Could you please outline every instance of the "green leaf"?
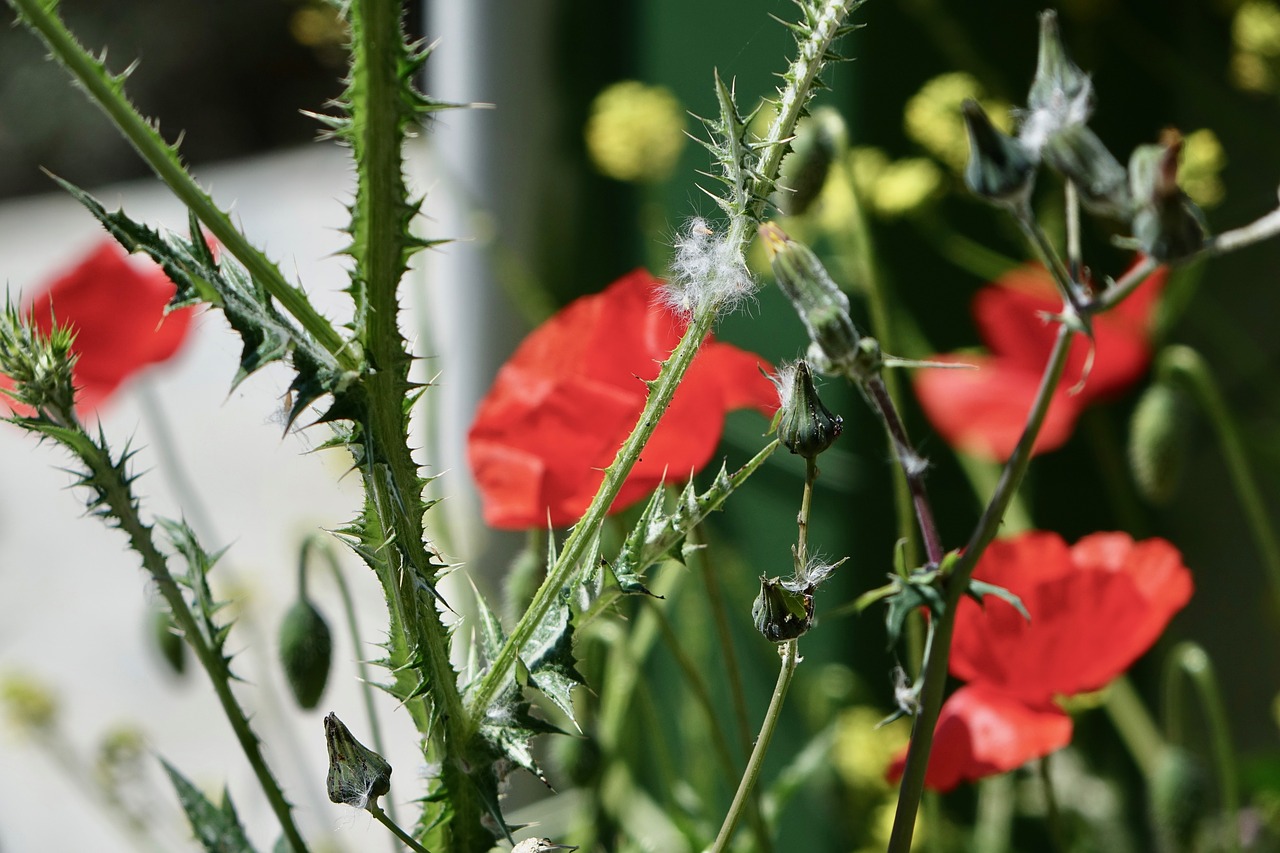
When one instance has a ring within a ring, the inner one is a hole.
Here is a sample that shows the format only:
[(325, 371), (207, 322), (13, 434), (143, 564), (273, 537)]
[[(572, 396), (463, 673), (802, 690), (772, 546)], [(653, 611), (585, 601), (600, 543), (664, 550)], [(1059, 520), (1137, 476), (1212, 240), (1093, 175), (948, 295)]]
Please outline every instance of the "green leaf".
[(886, 628), (889, 645), (894, 647), (899, 642), (906, 620), (913, 612), (922, 607), (927, 608), (936, 618), (944, 608), (944, 601), (939, 591), (932, 585), (937, 576), (937, 572), (920, 572), (906, 579), (897, 578), (894, 583), (899, 587), (893, 594), (887, 597)]
[(197, 841), (210, 853), (255, 853), (244, 832), (228, 794), (224, 790), (222, 806), (216, 806), (207, 799), (204, 794), (171, 765), (162, 759), (162, 763), (174, 786), (181, 805), (191, 825)]
[(1031, 617), (1019, 596), (1002, 587), (971, 578), (968, 585), (967, 594), (980, 604), (984, 604), (985, 597), (990, 595), (999, 598), (1012, 606), (1030, 623)]
[(540, 624), (522, 650), (520, 658), (528, 672), (528, 684), (546, 695), (577, 727), (571, 692), (574, 687), (586, 684), (577, 669), (573, 651), (573, 635), (568, 600), (562, 597)]

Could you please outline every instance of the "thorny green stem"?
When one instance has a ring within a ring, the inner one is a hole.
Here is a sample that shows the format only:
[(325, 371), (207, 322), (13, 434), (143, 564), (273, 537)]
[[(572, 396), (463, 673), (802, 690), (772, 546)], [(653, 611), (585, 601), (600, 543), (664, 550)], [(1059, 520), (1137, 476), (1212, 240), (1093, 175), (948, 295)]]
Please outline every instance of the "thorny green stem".
[(316, 311), (302, 290), (286, 281), (275, 266), (238, 231), (227, 214), (217, 207), (181, 164), (175, 147), (166, 144), (154, 125), (138, 113), (123, 92), (123, 79), (128, 73), (115, 78), (108, 74), (102, 62), (92, 57), (74, 38), (54, 12), (55, 5), (39, 0), (7, 0), (17, 13), (40, 37), (53, 55), (69, 72), (161, 180), (266, 290), (345, 370), (355, 369), (357, 361), (331, 323)]
[(958, 601), (965, 591), (976, 563), (997, 533), (1001, 519), (1029, 466), (1032, 449), (1062, 376), (1073, 335), (1073, 331), (1064, 324), (1059, 328), (1043, 377), (1021, 438), (1005, 467), (992, 497), (946, 583), (944, 611), (936, 620), (936, 627), (925, 665), (920, 711), (914, 720), (911, 741), (903, 774), (889, 849), (890, 853), (907, 853), (910, 849), (936, 723), (940, 712)]
[(430, 853), (430, 851), (419, 843), (411, 836), (397, 825), (393, 819), (381, 808), (375, 802), (370, 802), (367, 807), (371, 815), (388, 829), (410, 849), (418, 853)]
[[(560, 596), (561, 591), (581, 568), (580, 562), (597, 534), (604, 517), (668, 405), (720, 311), (721, 304), (709, 302), (697, 306), (683, 337), (649, 386), (649, 397), (636, 425), (606, 470), (604, 480), (584, 515), (574, 527), (559, 556), (528, 607), (471, 696), (469, 722), (473, 729), (511, 675), (519, 652)], [(783, 90), (778, 103), (778, 113), (767, 134), (754, 171), (762, 187), (771, 187), (787, 147), (783, 142), (791, 137), (830, 48), (847, 14), (864, 0), (825, 0), (810, 37), (800, 47), (793, 68), (796, 78)], [(731, 218), (727, 235), (730, 245), (745, 246), (767, 203), (767, 193), (761, 193), (742, 215)]]
[(142, 522), (136, 510), (137, 504), (131, 489), (111, 460), (107, 451), (79, 429), (69, 439), (68, 447), (84, 462), (101, 492), (102, 501), (129, 539), (131, 548), (139, 555), (145, 568), (168, 605), (178, 627), (208, 675), (223, 711), (281, 827), (285, 839), (297, 853), (305, 853), (307, 847), (293, 820), (290, 806), (266, 762), (260, 748), (260, 743), (230, 687), (231, 674), (223, 657), (206, 639), (176, 581), (170, 573), (166, 559), (156, 546), (151, 527)]
[(1227, 715), (1212, 663), (1203, 648), (1194, 642), (1182, 642), (1177, 645), (1167, 658), (1164, 677), (1168, 735), (1171, 742), (1182, 743), (1184, 735), (1183, 708), (1179, 694), (1183, 674), (1189, 679), (1200, 702), (1209, 732), (1223, 812), (1228, 816), (1229, 836), (1227, 848), (1237, 852), (1240, 848), (1240, 839), (1235, 820), (1239, 806), (1236, 763)]
[(1252, 468), (1249, 464), (1239, 430), (1208, 365), (1196, 351), (1183, 345), (1166, 347), (1160, 354), (1157, 369), (1161, 376), (1176, 381), (1191, 392), (1212, 424), (1220, 444), (1225, 462), (1255, 542), (1265, 565), (1271, 589), (1275, 611), (1280, 614), (1280, 543)]

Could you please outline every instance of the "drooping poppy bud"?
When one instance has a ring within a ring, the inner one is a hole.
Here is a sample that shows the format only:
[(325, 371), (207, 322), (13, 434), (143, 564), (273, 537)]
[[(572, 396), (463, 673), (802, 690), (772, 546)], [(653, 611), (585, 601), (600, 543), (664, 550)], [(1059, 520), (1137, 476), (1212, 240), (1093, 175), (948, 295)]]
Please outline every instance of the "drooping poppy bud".
[(282, 623), (279, 634), (280, 659), (291, 691), (300, 707), (310, 710), (316, 706), (325, 689), (331, 664), (332, 646), (331, 632), (325, 620), (308, 598), (301, 597), (291, 606)]
[(832, 165), (847, 147), (847, 132), (844, 121), (839, 112), (828, 106), (816, 110), (798, 125), (795, 139), (792, 144), (792, 152), (783, 162), (782, 175), (779, 182), (785, 189), (777, 194), (778, 205), (786, 215), (795, 216), (805, 213), (821, 193)]
[(841, 434), (843, 427), (843, 417), (831, 414), (818, 395), (807, 361), (801, 360), (794, 365), (781, 371), (778, 378), (780, 397), (782, 403), (777, 430), (780, 441), (793, 453), (812, 459), (827, 449)]
[(346, 804), (359, 809), (373, 810), (379, 797), (388, 793), (392, 767), (384, 758), (357, 741), (346, 727), (332, 712), (324, 718), (325, 733), (329, 762), (327, 778), (327, 792), (331, 802)]
[(1134, 411), (1130, 423), (1128, 456), (1131, 473), (1138, 488), (1145, 498), (1155, 504), (1165, 504), (1173, 497), (1183, 469), (1189, 440), (1189, 402), (1184, 391), (1169, 382), (1158, 382), (1147, 389)]
[(1019, 140), (1004, 133), (994, 126), (977, 101), (969, 99), (962, 105), (970, 146), (970, 155), (965, 171), (965, 185), (976, 195), (994, 204), (1018, 209), (1027, 204), (1034, 182), (1036, 163), (1033, 153)]

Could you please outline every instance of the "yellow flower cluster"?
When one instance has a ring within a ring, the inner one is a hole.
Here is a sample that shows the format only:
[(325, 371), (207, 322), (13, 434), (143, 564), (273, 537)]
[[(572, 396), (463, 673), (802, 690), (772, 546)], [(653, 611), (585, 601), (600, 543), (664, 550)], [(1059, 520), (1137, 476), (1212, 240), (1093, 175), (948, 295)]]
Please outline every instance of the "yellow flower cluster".
[(1233, 54), (1231, 60), (1231, 75), (1236, 85), (1243, 89), (1264, 93), (1275, 92), (1280, 84), (1280, 8), (1271, 0), (1246, 0), (1237, 9), (1232, 25)]
[(657, 182), (669, 177), (686, 142), (684, 114), (675, 96), (664, 87), (647, 85), (637, 81), (623, 81), (603, 89), (593, 101), (585, 129), (586, 149), (597, 170), (608, 177), (627, 182)]
[(929, 81), (907, 102), (904, 113), (904, 128), (908, 136), (959, 175), (964, 169), (969, 155), (966, 129), (961, 110), (962, 103), (967, 99), (972, 98), (981, 102), (992, 123), (1007, 133), (1012, 129), (1011, 105), (1001, 101), (985, 98), (983, 88), (972, 75), (962, 72), (953, 72), (938, 76)]
[(907, 158), (891, 161), (882, 150), (872, 147), (857, 147), (850, 151), (848, 161), (853, 184), (859, 198), (870, 211), (884, 218), (895, 218), (916, 210), (938, 193), (943, 184), (943, 173), (932, 160), (922, 157)]
[(1192, 200), (1202, 207), (1213, 207), (1223, 200), (1225, 191), (1219, 175), (1226, 162), (1225, 151), (1215, 134), (1210, 129), (1201, 129), (1186, 135), (1183, 139), (1183, 150), (1178, 172), (1178, 184)]

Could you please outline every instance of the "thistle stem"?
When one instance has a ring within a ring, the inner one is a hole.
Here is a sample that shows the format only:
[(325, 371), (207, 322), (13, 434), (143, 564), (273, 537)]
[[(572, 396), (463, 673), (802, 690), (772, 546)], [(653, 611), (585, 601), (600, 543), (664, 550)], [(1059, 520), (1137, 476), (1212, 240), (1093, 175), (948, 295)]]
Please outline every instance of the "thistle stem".
[(376, 803), (370, 802), (367, 807), (369, 812), (375, 819), (389, 830), (409, 848), (417, 853), (431, 853), (428, 849), (423, 846), (396, 824), (394, 820), (385, 813)]

